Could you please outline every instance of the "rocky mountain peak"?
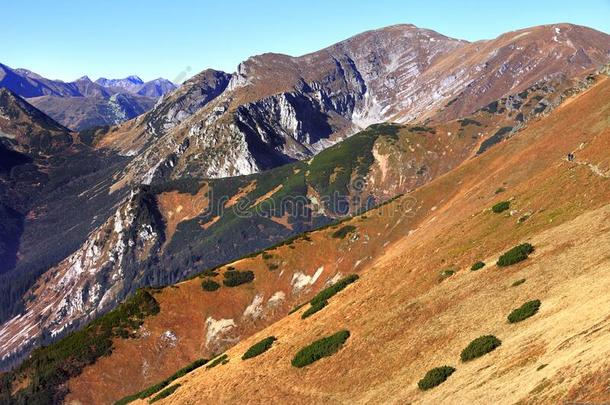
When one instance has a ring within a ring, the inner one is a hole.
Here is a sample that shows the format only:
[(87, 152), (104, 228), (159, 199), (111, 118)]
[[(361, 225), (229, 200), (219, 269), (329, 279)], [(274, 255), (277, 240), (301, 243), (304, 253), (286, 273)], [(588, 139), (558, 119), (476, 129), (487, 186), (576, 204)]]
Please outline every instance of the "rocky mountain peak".
[(303, 159), (372, 124), (387, 121), (403, 123), (423, 121), (428, 119), (451, 120), (471, 113), (494, 101), (556, 74), (572, 77), (591, 71), (610, 60), (610, 36), (584, 27), (564, 25), (534, 27), (517, 32), (505, 34), (495, 39), (471, 43), (448, 37), (431, 30), (405, 24), (364, 32), (316, 52), (296, 57), (277, 53), (266, 53), (249, 58), (240, 64), (233, 75), (206, 71), (186, 82), (183, 87), (166, 98), (116, 142), (111, 138), (104, 140), (102, 145), (121, 149), (123, 153), (137, 154), (126, 176), (133, 179), (152, 181), (159, 177), (179, 177), (187, 174), (218, 177), (252, 173), (295, 159)]
[(139, 76), (135, 75), (131, 75), (126, 78), (123, 80), (127, 80), (133, 83), (139, 84), (143, 84), (144, 82)]

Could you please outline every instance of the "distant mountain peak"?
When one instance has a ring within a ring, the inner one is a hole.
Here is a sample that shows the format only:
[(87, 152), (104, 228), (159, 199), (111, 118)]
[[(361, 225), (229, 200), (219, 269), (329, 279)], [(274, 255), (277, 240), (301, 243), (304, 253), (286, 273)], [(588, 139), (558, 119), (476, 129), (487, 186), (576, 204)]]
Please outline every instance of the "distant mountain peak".
[(174, 90), (177, 86), (168, 80), (163, 78), (159, 78), (146, 82), (144, 82), (138, 75), (131, 75), (122, 79), (109, 79), (102, 77), (96, 80), (96, 83), (106, 88), (117, 90), (123, 90), (129, 93), (136, 94), (148, 97), (156, 98), (160, 97), (169, 91)]
[(127, 77), (123, 80), (128, 80), (134, 83), (141, 84), (145, 83), (144, 82), (139, 76), (135, 75), (131, 75)]
[(109, 79), (105, 77), (101, 77), (96, 80), (95, 82), (99, 84), (106, 83), (104, 84), (113, 85), (117, 85), (123, 83), (128, 83), (136, 85), (141, 85), (145, 83), (139, 76), (135, 75), (130, 75), (126, 77), (119, 79)]

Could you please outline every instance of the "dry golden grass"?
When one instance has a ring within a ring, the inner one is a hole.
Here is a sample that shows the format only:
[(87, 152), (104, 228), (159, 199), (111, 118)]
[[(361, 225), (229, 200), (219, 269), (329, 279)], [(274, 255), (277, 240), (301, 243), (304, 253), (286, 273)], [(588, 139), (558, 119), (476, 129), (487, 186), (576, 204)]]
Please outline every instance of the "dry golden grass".
[[(413, 193), (420, 205), (416, 215), (388, 226), (384, 239), (395, 241), (363, 265), (360, 279), (347, 293), (336, 296), (326, 309), (303, 321), (297, 313), (282, 319), (227, 351), (232, 362), (210, 371), (197, 370), (178, 381), (183, 385), (163, 403), (200, 403), (204, 401), (239, 403), (430, 403), (558, 403), (564, 400), (609, 401), (610, 331), (610, 256), (606, 247), (610, 246), (610, 188), (606, 179), (583, 165), (573, 165), (563, 160), (565, 153), (585, 143), (578, 156), (597, 166), (607, 158), (603, 149), (589, 147), (610, 137), (609, 127), (596, 125), (609, 113), (610, 85), (604, 81), (555, 114), (532, 125), (520, 135)], [(291, 367), (290, 360), (296, 351), (315, 339), (345, 328), (353, 335), (338, 353), (301, 370)], [(528, 240), (538, 249), (527, 261), (504, 269), (491, 265), (475, 273), (467, 271), (474, 257), (493, 263), (507, 247)], [(486, 356), (465, 364), (459, 363), (459, 353), (474, 337), (493, 333), (503, 341), (502, 346)], [(458, 369), (443, 385), (422, 394), (415, 385), (428, 369), (444, 364), (453, 365)], [(495, 216), (488, 211), (498, 185), (506, 184), (509, 196), (514, 198), (515, 215)], [(528, 299), (541, 299), (542, 307), (536, 315), (514, 326), (505, 321), (510, 310)], [(238, 360), (242, 352), (253, 343), (269, 334), (279, 338), (270, 352), (246, 363)], [(461, 269), (455, 276), (438, 283), (438, 271), (451, 265)], [(385, 222), (372, 211), (359, 225), (362, 233), (371, 222)], [(522, 224), (517, 223), (518, 214), (529, 210), (534, 214)], [(526, 278), (528, 282), (518, 287), (509, 287), (516, 278)], [(409, 237), (405, 228), (415, 230)]]
[[(610, 138), (607, 118), (610, 114), (610, 84), (606, 80), (550, 116), (534, 123), (513, 138), (404, 197), (347, 223), (357, 226), (356, 237), (337, 240), (329, 237), (334, 228), (311, 233), (311, 242), (300, 240), (270, 252), (281, 261), (281, 268), (270, 273), (261, 257), (245, 259), (232, 264), (240, 270), (253, 269), (257, 279), (250, 285), (203, 294), (196, 278), (158, 293), (162, 314), (146, 320), (144, 325), (155, 336), (169, 328), (181, 337), (180, 345), (163, 353), (172, 358), (143, 377), (141, 365), (159, 355), (153, 339), (117, 343), (117, 350), (71, 381), (68, 401), (107, 403), (157, 381), (193, 359), (210, 354), (204, 344), (207, 317), (239, 319), (258, 293), (267, 298), (279, 290), (286, 294), (286, 301), (256, 321), (240, 319), (236, 330), (242, 340), (227, 351), (231, 362), (210, 370), (199, 369), (176, 381), (183, 385), (162, 403), (447, 403), (556, 403), (566, 400), (610, 401), (607, 388), (610, 347), (610, 276), (610, 226), (610, 188), (606, 179), (588, 165), (607, 170), (607, 149), (601, 148)], [(296, 303), (302, 303), (336, 275), (358, 272), (362, 279), (331, 300), (326, 308), (303, 321), (298, 313), (284, 316)], [(352, 335), (340, 352), (300, 370), (289, 365), (295, 352), (316, 339), (346, 328)], [(502, 346), (484, 357), (462, 365), (458, 354), (473, 338), (492, 333), (503, 341)], [(516, 244), (528, 241), (537, 248), (527, 261), (501, 270), (493, 265), (501, 253)], [(458, 369), (444, 384), (422, 394), (415, 384), (430, 368), (446, 364)], [(512, 309), (530, 299), (540, 299), (543, 305), (537, 315), (513, 326), (505, 318)], [(279, 339), (270, 351), (245, 363), (238, 359), (250, 345), (271, 334)], [(324, 271), (311, 288), (296, 294), (290, 282), (298, 270), (311, 277), (322, 266)], [(507, 189), (501, 199), (512, 199), (513, 215), (493, 215), (488, 208), (500, 198), (494, 192), (501, 186)], [(438, 273), (451, 266), (458, 269), (455, 275), (441, 282)], [(489, 265), (477, 272), (468, 271), (474, 260), (484, 260)], [(573, 149), (583, 165), (564, 161), (565, 154)], [(514, 279), (527, 278), (526, 284), (511, 288)], [(517, 223), (523, 213), (532, 213), (524, 223)], [(104, 392), (89, 389), (103, 385)]]
[(161, 213), (166, 224), (166, 237), (167, 241), (171, 241), (177, 227), (180, 223), (194, 218), (208, 208), (209, 204), (208, 192), (210, 187), (205, 183), (196, 194), (185, 193), (181, 193), (177, 191), (166, 192), (161, 194), (157, 197), (158, 205)]

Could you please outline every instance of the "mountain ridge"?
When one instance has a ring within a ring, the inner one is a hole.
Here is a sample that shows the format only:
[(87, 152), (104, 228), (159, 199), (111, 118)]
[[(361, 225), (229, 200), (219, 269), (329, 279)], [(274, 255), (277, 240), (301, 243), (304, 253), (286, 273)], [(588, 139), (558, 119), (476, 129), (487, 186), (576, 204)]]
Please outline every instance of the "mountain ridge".
[[(294, 63), (298, 58), (272, 53), (250, 58), (241, 64), (222, 93), (199, 105), (196, 111), (185, 112), (179, 124), (164, 128), (145, 116), (132, 123), (116, 128), (101, 139), (98, 146), (136, 155), (121, 184), (182, 176), (187, 173), (215, 177), (249, 174), (297, 159), (307, 158), (369, 124), (387, 121), (403, 122), (432, 120), (445, 121), (466, 115), (487, 104), (552, 75), (563, 74), (569, 77), (592, 72), (610, 59), (610, 39), (608, 35), (579, 26), (557, 27), (551, 26), (535, 27), (513, 35), (475, 43), (460, 42), (429, 31), (399, 26), (395, 29), (372, 31), (302, 57), (301, 68)], [(589, 49), (590, 57), (568, 60), (560, 55), (579, 54), (576, 45)], [(554, 42), (555, 29), (559, 29), (563, 35)], [(337, 51), (354, 45), (355, 40), (357, 48)], [(386, 55), (393, 55), (394, 63)], [(451, 53), (444, 46), (455, 50)]]
[(26, 69), (13, 69), (0, 63), (0, 87), (4, 87), (25, 98), (31, 103), (65, 126), (73, 129), (80, 130), (103, 125), (115, 125), (138, 116), (152, 108), (158, 98), (168, 92), (174, 90), (177, 86), (165, 79), (160, 78), (148, 82), (144, 82), (121, 87), (121, 81), (126, 79), (93, 82), (88, 76), (83, 76), (71, 82), (47, 79)]

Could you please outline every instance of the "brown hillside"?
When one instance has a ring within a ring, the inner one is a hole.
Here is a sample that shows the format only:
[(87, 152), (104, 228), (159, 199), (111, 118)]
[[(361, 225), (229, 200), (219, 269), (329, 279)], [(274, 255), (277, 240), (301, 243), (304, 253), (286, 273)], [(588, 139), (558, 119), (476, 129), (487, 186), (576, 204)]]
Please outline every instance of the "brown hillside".
[[(365, 402), (372, 403), (556, 403), (566, 400), (608, 402), (610, 336), (608, 258), (610, 202), (606, 145), (610, 137), (610, 82), (603, 78), (599, 84), (550, 116), (532, 124), (519, 135), (401, 199), (354, 221), (358, 235), (336, 243), (325, 230), (313, 234), (312, 242), (298, 241), (292, 254), (300, 253), (312, 273), (320, 264), (331, 269), (323, 274), (354, 271), (355, 262), (362, 278), (332, 299), (327, 308), (303, 321), (298, 311), (227, 350), (230, 362), (211, 370), (199, 369), (176, 381), (183, 385), (163, 402), (172, 403), (230, 402), (329, 403)], [(296, 351), (314, 340), (344, 328), (352, 335), (340, 352), (301, 370), (289, 365)], [(502, 339), (502, 347), (483, 357), (463, 365), (458, 354), (473, 338), (490, 333)], [(515, 244), (528, 241), (537, 249), (527, 261), (505, 269), (493, 265), (500, 254)], [(458, 369), (443, 385), (422, 394), (415, 384), (430, 368), (446, 364)], [(533, 317), (517, 324), (507, 324), (506, 317), (512, 309), (531, 299), (541, 299), (541, 311)], [(246, 363), (239, 359), (249, 346), (270, 334), (279, 338), (270, 351)], [(510, 213), (493, 214), (488, 207), (506, 198), (512, 201)], [(86, 389), (85, 374), (71, 383), (74, 400)], [(475, 260), (484, 260), (488, 265), (477, 273), (468, 270)], [(458, 272), (441, 282), (440, 272), (450, 267)], [(576, 162), (567, 162), (564, 158), (568, 151), (576, 151)], [(512, 282), (525, 277), (525, 284), (511, 288)], [(283, 258), (288, 246), (272, 252)], [(189, 282), (178, 285), (177, 291), (190, 289)], [(507, 191), (496, 195), (495, 191), (501, 186)], [(162, 322), (151, 317), (147, 324)]]
[[(99, 401), (103, 403), (142, 389), (172, 374), (176, 369), (200, 356), (207, 357), (236, 343), (284, 316), (295, 305), (301, 303), (332, 280), (363, 268), (367, 261), (382, 254), (385, 246), (410, 230), (402, 228), (392, 215), (373, 222), (365, 221), (358, 225), (359, 233), (351, 235), (344, 240), (327, 237), (340, 227), (311, 235), (312, 240), (322, 242), (311, 245), (304, 239), (274, 250), (272, 259), (260, 256), (240, 262), (236, 267), (241, 270), (252, 270), (257, 274), (254, 283), (247, 286), (247, 294), (237, 288), (231, 292), (223, 290), (213, 293), (201, 291), (201, 279), (184, 284), (189, 286), (188, 294), (173, 294), (171, 299), (178, 308), (190, 307), (185, 323), (183, 318), (166, 317), (166, 306), (161, 305), (161, 316), (149, 319), (152, 332), (146, 324), (141, 338), (115, 342), (118, 349), (107, 359), (102, 359), (86, 369), (84, 375), (74, 381), (85, 386), (110, 384), (108, 389), (82, 392), (88, 402)], [(403, 127), (395, 138), (379, 139), (373, 149), (375, 161), (369, 173), (365, 192), (384, 200), (399, 193), (411, 190), (448, 171), (473, 155), (481, 142), (502, 127), (514, 125), (515, 110), (492, 113), (482, 110), (468, 119), (427, 127)], [(197, 205), (206, 201), (191, 194), (170, 193), (161, 195), (161, 211), (164, 217), (181, 221), (181, 215), (192, 215)], [(537, 104), (538, 96), (546, 98), (552, 103), (561, 98), (567, 83), (561, 82), (532, 88), (520, 110), (527, 118)], [(401, 205), (406, 214), (420, 216), (427, 213), (407, 198)], [(207, 341), (208, 329), (217, 325), (227, 324), (227, 334)], [(166, 348), (167, 332), (174, 336), (179, 343)], [(249, 307), (261, 309), (254, 322), (247, 311)], [(162, 302), (166, 298), (167, 289), (157, 295)], [(231, 302), (231, 312), (227, 313), (225, 302)], [(306, 283), (314, 275), (316, 281), (310, 285)], [(103, 383), (97, 381), (100, 375), (106, 376)], [(548, 95), (547, 87), (554, 87), (553, 93)], [(246, 188), (257, 188), (256, 184), (250, 183)], [(506, 100), (501, 100), (500, 106), (508, 105)], [(40, 287), (48, 290), (50, 283)], [(48, 302), (40, 301), (40, 305), (47, 306)], [(266, 274), (271, 270), (276, 274), (272, 276)], [(388, 207), (393, 215), (396, 208)], [(200, 226), (214, 226), (202, 222)], [(242, 194), (243, 190), (238, 190), (236, 195)]]

